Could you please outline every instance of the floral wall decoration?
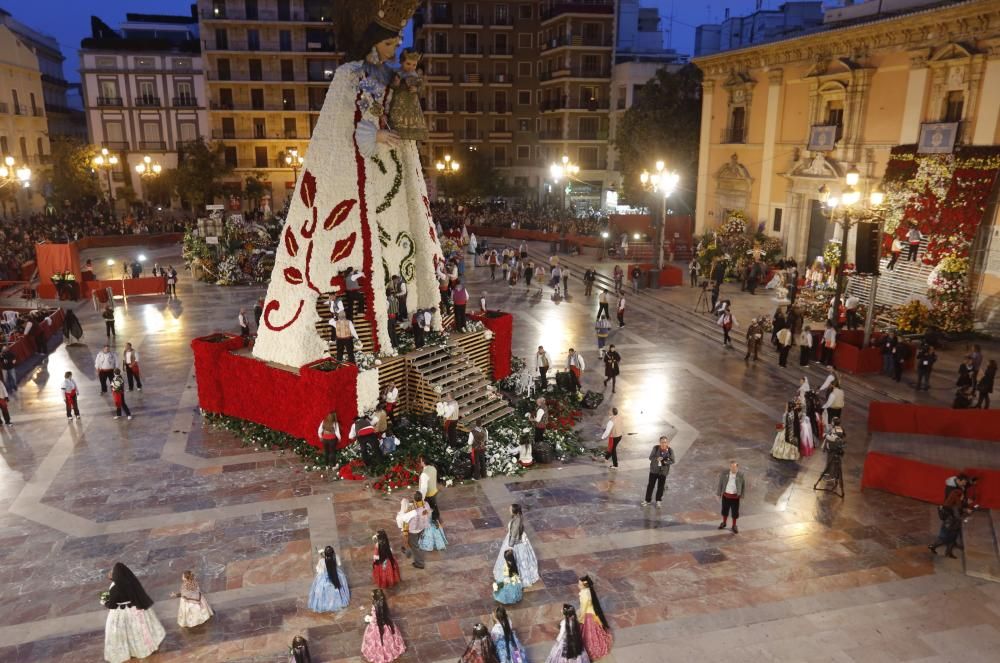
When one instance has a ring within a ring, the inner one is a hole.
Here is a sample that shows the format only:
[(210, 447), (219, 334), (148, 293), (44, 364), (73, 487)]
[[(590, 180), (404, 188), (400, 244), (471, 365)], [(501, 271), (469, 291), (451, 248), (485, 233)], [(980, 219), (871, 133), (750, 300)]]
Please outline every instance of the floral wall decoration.
[(995, 195), (997, 175), (1000, 170), (1000, 147), (961, 147), (952, 155), (920, 155), (912, 145), (894, 147), (882, 181), (885, 189), (883, 251), (887, 253), (895, 237), (905, 242), (908, 231), (915, 226), (927, 240), (927, 247), (921, 258), (924, 263), (935, 267), (929, 280), (927, 297), (931, 304), (929, 323), (946, 332), (967, 332), (973, 328), (972, 299), (974, 294), (969, 285), (969, 255), (991, 199)]

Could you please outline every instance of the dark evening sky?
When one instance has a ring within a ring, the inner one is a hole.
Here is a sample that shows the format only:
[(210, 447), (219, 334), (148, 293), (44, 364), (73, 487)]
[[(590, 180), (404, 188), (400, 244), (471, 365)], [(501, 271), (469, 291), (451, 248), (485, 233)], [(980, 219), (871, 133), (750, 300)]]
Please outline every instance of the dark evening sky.
[[(0, 5), (16, 18), (34, 28), (57, 37), (66, 58), (65, 71), (68, 80), (79, 81), (77, 52), (82, 38), (89, 36), (91, 15), (97, 15), (113, 27), (118, 27), (126, 12), (186, 14), (191, 3), (180, 0), (0, 0)], [(715, 0), (711, 2), (692, 2), (685, 0), (642, 0), (643, 6), (659, 6), (664, 19), (663, 26), (667, 29), (672, 6), (674, 16), (672, 47), (683, 53), (691, 53), (694, 39), (694, 25), (721, 20), (727, 6), (734, 16), (752, 13), (756, 5), (756, 0)], [(780, 0), (766, 0), (763, 4), (764, 8), (775, 8), (780, 4)]]

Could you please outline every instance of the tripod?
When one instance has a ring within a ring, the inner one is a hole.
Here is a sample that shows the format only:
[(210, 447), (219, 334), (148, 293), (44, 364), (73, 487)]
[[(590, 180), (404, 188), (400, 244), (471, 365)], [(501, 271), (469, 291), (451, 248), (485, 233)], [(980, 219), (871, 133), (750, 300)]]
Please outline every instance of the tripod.
[[(831, 492), (844, 499), (844, 485), (842, 471), (842, 453), (831, 452), (828, 457), (827, 464), (814, 485), (814, 490)], [(823, 487), (819, 487), (821, 483), (825, 483)], [(832, 485), (828, 482), (832, 481)]]
[(711, 310), (710, 299), (708, 294), (707, 285), (702, 285), (701, 291), (695, 305), (693, 311), (696, 313), (709, 313)]

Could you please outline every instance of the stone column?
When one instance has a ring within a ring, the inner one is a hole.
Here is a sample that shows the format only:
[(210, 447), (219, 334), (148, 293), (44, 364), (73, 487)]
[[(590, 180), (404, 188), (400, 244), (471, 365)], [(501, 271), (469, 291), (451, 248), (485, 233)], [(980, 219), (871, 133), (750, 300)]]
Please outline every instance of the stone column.
[(899, 145), (915, 144), (919, 138), (920, 124), (923, 118), (923, 106), (928, 77), (927, 57), (930, 49), (923, 49), (911, 52), (911, 64), (903, 106), (903, 114), (900, 125), (900, 134)]
[(1000, 106), (1000, 45), (994, 45), (989, 51), (980, 88), (981, 93), (979, 97), (972, 143), (975, 145), (992, 145), (996, 134), (998, 118), (997, 110)]
[(775, 168), (774, 159), (775, 147), (782, 80), (782, 70), (775, 69), (768, 72), (768, 78), (769, 82), (766, 103), (766, 110), (760, 181), (757, 210), (757, 223), (763, 221), (767, 229), (770, 220), (772, 178)]
[(708, 190), (710, 186), (709, 169), (709, 160), (712, 124), (712, 112), (714, 80), (704, 80), (702, 84), (702, 108), (700, 134), (697, 190), (695, 217), (695, 234), (701, 234), (705, 232), (708, 212)]

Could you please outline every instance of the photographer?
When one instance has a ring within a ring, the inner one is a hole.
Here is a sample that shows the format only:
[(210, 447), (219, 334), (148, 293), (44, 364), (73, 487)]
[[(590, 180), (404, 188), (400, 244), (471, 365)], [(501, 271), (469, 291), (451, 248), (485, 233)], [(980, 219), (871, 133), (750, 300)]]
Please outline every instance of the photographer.
[(642, 506), (648, 506), (652, 500), (654, 486), (656, 486), (656, 506), (660, 508), (662, 501), (666, 479), (675, 460), (673, 451), (669, 445), (669, 439), (665, 436), (660, 436), (658, 445), (654, 446), (649, 454), (650, 466), (645, 498), (642, 502)]
[(938, 508), (938, 512), (941, 524), (938, 536), (934, 543), (927, 546), (936, 556), (938, 546), (946, 545), (946, 557), (957, 558), (953, 553), (954, 547), (963, 548), (958, 542), (961, 531), (963, 508), (964, 489), (953, 489), (948, 494), (943, 505)]

